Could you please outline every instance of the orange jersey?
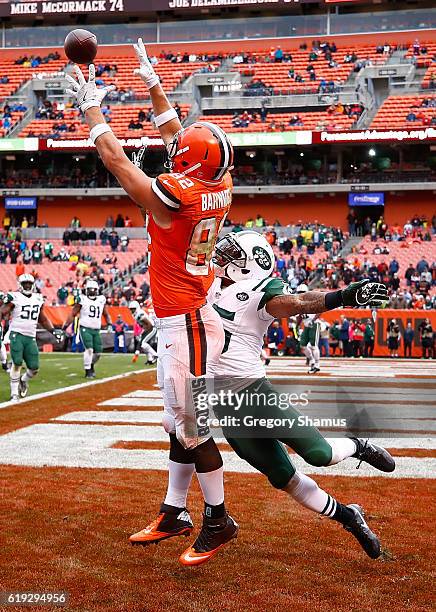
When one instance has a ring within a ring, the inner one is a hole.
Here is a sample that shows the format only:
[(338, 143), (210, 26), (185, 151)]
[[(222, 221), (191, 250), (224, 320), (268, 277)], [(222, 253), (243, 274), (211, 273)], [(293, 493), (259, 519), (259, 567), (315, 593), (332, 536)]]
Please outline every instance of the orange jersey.
[(210, 266), (210, 262), (217, 237), (231, 204), (233, 184), (230, 174), (226, 173), (218, 184), (207, 183), (181, 174), (162, 174), (152, 181), (152, 190), (166, 206), (173, 211), (171, 227), (164, 230), (156, 224), (150, 214), (149, 218), (148, 230), (151, 241), (150, 276), (150, 286), (154, 308), (157, 316), (162, 317), (184, 314), (201, 307), (206, 301), (206, 294), (213, 280), (213, 272)]

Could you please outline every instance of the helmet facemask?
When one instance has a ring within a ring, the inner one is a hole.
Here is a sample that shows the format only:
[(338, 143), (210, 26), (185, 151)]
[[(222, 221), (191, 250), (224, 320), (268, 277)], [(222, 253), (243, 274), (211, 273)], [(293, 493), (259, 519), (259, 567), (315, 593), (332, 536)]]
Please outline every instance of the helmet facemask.
[(34, 283), (30, 281), (25, 281), (21, 283), (20, 287), (21, 293), (28, 297), (33, 293), (34, 285)]

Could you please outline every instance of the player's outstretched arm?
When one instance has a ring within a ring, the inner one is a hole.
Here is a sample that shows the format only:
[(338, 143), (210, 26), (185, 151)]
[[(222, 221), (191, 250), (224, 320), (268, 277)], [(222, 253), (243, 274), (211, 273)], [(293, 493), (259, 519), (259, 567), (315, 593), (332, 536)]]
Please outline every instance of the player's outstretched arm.
[(142, 38), (139, 38), (137, 43), (133, 45), (137, 57), (140, 65), (134, 72), (141, 78), (149, 91), (155, 117), (155, 122), (166, 145), (172, 141), (174, 136), (182, 127), (181, 123), (174, 109), (170, 103), (160, 83), (160, 80), (148, 58), (147, 53)]
[(370, 282), (368, 278), (361, 281), (353, 283), (341, 290), (330, 292), (310, 291), (302, 294), (290, 295), (281, 295), (273, 297), (266, 305), (266, 309), (269, 314), (277, 318), (281, 318), (301, 314), (315, 314), (341, 307), (377, 307), (382, 306), (388, 301), (388, 294), (386, 286), (381, 283)]
[(133, 200), (143, 209), (151, 212), (156, 222), (162, 227), (169, 227), (171, 220), (170, 212), (151, 190), (152, 179), (129, 160), (119, 142), (106, 122), (100, 110), (100, 106), (106, 94), (114, 89), (114, 85), (98, 88), (95, 83), (95, 65), (89, 64), (89, 77), (87, 82), (79, 67), (75, 66), (77, 81), (69, 75), (65, 76), (72, 88), (66, 90), (77, 102), (85, 117), (90, 130), (90, 137), (96, 146), (98, 152), (105, 166), (117, 179), (120, 185)]
[(1, 318), (5, 318), (7, 319), (14, 308), (14, 304), (11, 302), (4, 302), (0, 308), (0, 320)]

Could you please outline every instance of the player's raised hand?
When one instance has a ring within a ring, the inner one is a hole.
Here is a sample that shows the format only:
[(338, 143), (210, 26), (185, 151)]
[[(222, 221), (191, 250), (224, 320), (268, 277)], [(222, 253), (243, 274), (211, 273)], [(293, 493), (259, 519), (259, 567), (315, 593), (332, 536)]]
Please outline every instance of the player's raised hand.
[(140, 67), (134, 70), (134, 74), (138, 74), (147, 87), (149, 89), (150, 89), (159, 83), (159, 78), (149, 60), (142, 38), (139, 38), (137, 43), (133, 45)]
[(362, 279), (364, 280), (352, 283), (342, 290), (343, 306), (358, 307), (383, 307), (389, 299), (387, 288), (383, 283), (373, 282), (368, 279)]
[(95, 68), (94, 64), (89, 64), (89, 71), (88, 80), (87, 82), (79, 66), (75, 65), (74, 69), (77, 76), (77, 81), (70, 75), (66, 75), (66, 79), (70, 84), (71, 88), (66, 89), (66, 93), (73, 97), (77, 103), (80, 109), (83, 113), (91, 107), (100, 107), (105, 96), (110, 92), (116, 89), (116, 85), (112, 85), (101, 87), (97, 87), (95, 80)]

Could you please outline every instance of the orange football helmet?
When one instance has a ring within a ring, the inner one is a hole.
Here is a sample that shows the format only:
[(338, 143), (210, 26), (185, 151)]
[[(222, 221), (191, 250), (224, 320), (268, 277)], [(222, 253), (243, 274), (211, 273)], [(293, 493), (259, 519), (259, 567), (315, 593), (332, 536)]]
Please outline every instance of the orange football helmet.
[(182, 129), (176, 133), (172, 141), (167, 147), (167, 158), (166, 165), (171, 172), (189, 175), (207, 182), (219, 182), (223, 177), (225, 172), (233, 168), (233, 148), (225, 132), (217, 125), (207, 122), (196, 122), (188, 127)]

